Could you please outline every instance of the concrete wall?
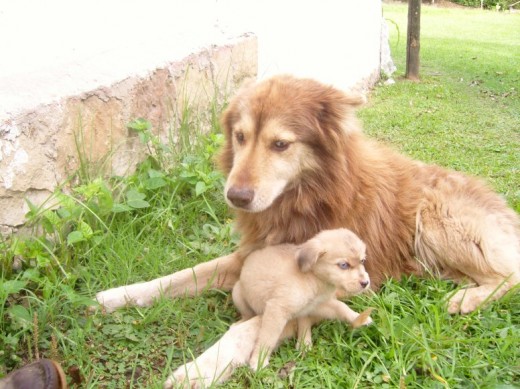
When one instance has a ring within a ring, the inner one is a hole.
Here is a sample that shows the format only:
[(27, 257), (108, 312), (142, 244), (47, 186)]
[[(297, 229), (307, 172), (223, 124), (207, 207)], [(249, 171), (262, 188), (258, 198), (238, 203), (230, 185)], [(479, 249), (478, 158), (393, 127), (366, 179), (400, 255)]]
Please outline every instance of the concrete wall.
[(275, 74), (288, 72), (298, 76), (315, 78), (344, 89), (365, 89), (373, 84), (379, 77), (380, 57), (381, 51), (382, 5), (380, 0), (310, 0), (306, 1), (298, 0), (219, 0), (219, 21), (226, 29), (251, 30), (258, 36), (259, 54), (258, 75), (260, 79)]
[(174, 120), (174, 114), (186, 96), (204, 113), (218, 89), (220, 99), (232, 93), (246, 77), (263, 78), (279, 72), (317, 78), (344, 88), (369, 87), (379, 76), (381, 44), (381, 2), (348, 0), (311, 1), (199, 0), (106, 1), (96, 0), (80, 3), (62, 0), (44, 2), (21, 0), (0, 3), (0, 46), (4, 60), (0, 62), (0, 232), (10, 232), (22, 225), (27, 208), (25, 198), (37, 204), (45, 200), (79, 165), (76, 142), (79, 133), (83, 140), (82, 148), (93, 162), (111, 154), (107, 165), (109, 174), (123, 174), (132, 169), (142, 157), (144, 152), (136, 136), (127, 130), (126, 124), (135, 117), (146, 117), (158, 129), (166, 129)]

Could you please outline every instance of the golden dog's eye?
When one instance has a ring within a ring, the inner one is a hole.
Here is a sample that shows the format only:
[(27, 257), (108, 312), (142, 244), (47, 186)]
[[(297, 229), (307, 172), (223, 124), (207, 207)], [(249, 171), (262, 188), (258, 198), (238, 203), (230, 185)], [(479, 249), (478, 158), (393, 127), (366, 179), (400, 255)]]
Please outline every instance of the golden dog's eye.
[(346, 270), (350, 268), (350, 266), (347, 262), (343, 261), (338, 263), (338, 267), (343, 270)]
[(278, 140), (273, 142), (273, 148), (278, 151), (282, 151), (286, 150), (289, 146), (289, 142)]
[(236, 140), (238, 143), (239, 144), (243, 144), (245, 142), (245, 138), (243, 133), (241, 132), (236, 132), (235, 136)]

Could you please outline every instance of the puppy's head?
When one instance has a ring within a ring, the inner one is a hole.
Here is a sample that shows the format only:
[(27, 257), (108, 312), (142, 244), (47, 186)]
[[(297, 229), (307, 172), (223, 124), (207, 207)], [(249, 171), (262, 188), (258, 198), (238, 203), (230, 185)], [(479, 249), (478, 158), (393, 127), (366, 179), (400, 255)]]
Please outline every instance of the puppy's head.
[(366, 258), (366, 246), (354, 233), (346, 229), (336, 229), (334, 230), (324, 230), (314, 237), (299, 247), (296, 255), (299, 267), (302, 272), (311, 272), (323, 282), (334, 285), (342, 295), (353, 295), (362, 292), (368, 288), (370, 283), (369, 276), (365, 269), (364, 265)]
[(220, 155), (220, 167), (227, 176), (225, 188), (225, 199), (231, 207), (251, 212), (260, 212), (270, 207), (277, 198), (290, 188), (295, 186), (306, 172), (316, 170), (320, 156), (333, 155), (340, 155), (341, 142), (347, 132), (357, 130), (357, 126), (353, 124), (353, 107), (362, 103), (360, 96), (350, 96), (338, 90), (309, 79), (298, 79), (288, 76), (278, 76), (265, 81), (244, 87), (230, 103), (222, 117), (222, 125), (227, 139)]

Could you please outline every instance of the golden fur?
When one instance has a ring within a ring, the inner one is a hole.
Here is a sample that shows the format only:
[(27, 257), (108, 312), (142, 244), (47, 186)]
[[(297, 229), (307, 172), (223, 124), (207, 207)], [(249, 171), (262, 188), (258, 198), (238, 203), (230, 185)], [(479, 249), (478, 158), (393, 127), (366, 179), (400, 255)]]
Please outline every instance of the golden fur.
[(520, 282), (520, 223), (518, 215), (508, 207), (505, 201), (479, 180), (457, 172), (412, 160), (366, 137), (362, 132), (354, 116), (355, 107), (361, 103), (360, 99), (313, 80), (279, 76), (243, 88), (232, 100), (221, 118), (226, 140), (219, 158), (221, 168), (226, 175), (225, 198), (236, 213), (236, 227), (241, 236), (240, 248), (235, 252), (148, 282), (122, 286), (97, 293), (96, 298), (109, 311), (128, 304), (149, 305), (160, 295), (178, 296), (197, 293), (206, 286), (231, 290), (238, 279), (244, 258), (251, 252), (269, 245), (285, 243), (300, 244), (324, 229), (347, 228), (356, 233), (367, 245), (367, 269), (375, 289), (388, 277), (399, 277), (404, 274), (437, 274), (457, 280), (466, 279), (475, 283), (476, 287), (460, 290), (450, 300), (448, 309), (451, 313), (472, 311), (489, 299), (495, 299)]
[[(354, 108), (360, 104), (360, 100), (312, 80), (281, 76), (245, 88), (237, 95), (224, 113), (222, 121), (227, 140), (220, 156), (220, 166), (227, 176), (226, 195), (228, 202), (236, 210), (236, 226), (242, 237), (240, 248), (242, 255), (267, 244), (292, 243), (299, 244), (324, 229), (343, 227), (351, 229), (366, 242), (369, 260), (366, 267), (376, 288), (388, 277), (399, 277), (403, 274), (435, 272), (457, 279), (468, 278), (483, 287), (467, 290), (469, 297), (462, 303), (464, 290), (453, 298), (449, 308), (451, 312), (473, 310), (493, 292), (496, 298), (520, 280), (520, 239), (518, 215), (507, 206), (504, 200), (479, 181), (457, 172), (411, 160), (365, 137), (353, 116)], [(256, 201), (255, 196), (267, 198), (262, 204)], [(253, 201), (247, 203), (253, 192)]]
[(349, 322), (355, 328), (372, 322), (368, 315), (358, 314), (336, 298), (335, 290), (341, 290), (344, 295), (350, 296), (363, 292), (369, 284), (369, 277), (364, 267), (366, 249), (364, 244), (357, 236), (347, 229), (323, 230), (313, 238), (299, 246), (288, 244), (272, 246), (253, 252), (246, 258), (239, 280), (233, 288), (233, 301), (241, 313), (244, 321), (258, 315), (262, 315), (260, 330), (249, 363), (255, 370), (263, 360), (263, 367), (268, 364), (270, 354), (277, 344), (288, 322), (296, 319), (300, 345), (311, 346), (311, 325), (322, 319), (339, 319)]
[[(226, 201), (235, 209), (237, 230), (242, 235), (238, 251), (150, 281), (122, 286), (99, 292), (95, 298), (108, 312), (129, 304), (148, 306), (161, 295), (180, 296), (197, 293), (208, 286), (231, 290), (239, 278), (244, 259), (253, 251), (271, 245), (286, 243), (301, 244), (324, 229), (349, 228), (366, 243), (367, 267), (373, 286), (377, 288), (388, 277), (399, 277), (404, 274), (435, 274), (456, 280), (467, 279), (477, 285), (459, 291), (450, 298), (447, 309), (451, 313), (468, 313), (487, 302), (498, 298), (520, 282), (520, 221), (518, 215), (508, 207), (504, 200), (479, 180), (454, 171), (412, 160), (363, 136), (353, 113), (361, 100), (313, 80), (279, 76), (242, 88), (221, 117), (226, 139), (220, 158), (220, 165), (227, 177), (225, 192)], [(225, 381), (236, 367), (247, 364), (261, 325), (259, 317), (255, 317), (231, 327), (222, 338), (195, 360), (178, 368), (166, 381), (165, 388), (185, 380), (191, 385)], [(287, 325), (280, 339), (296, 335), (294, 325)]]

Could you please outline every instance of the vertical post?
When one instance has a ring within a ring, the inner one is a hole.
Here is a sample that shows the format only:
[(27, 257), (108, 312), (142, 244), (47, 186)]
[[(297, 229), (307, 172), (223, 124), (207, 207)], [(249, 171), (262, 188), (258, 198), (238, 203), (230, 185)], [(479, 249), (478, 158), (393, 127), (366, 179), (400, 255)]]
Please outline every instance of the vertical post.
[(408, 0), (408, 14), (407, 37), (406, 71), (405, 76), (409, 80), (419, 81), (419, 72), (420, 60), (419, 56), (420, 48), (420, 24), (421, 0)]

